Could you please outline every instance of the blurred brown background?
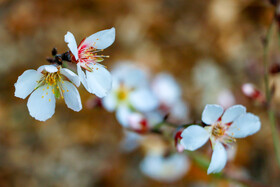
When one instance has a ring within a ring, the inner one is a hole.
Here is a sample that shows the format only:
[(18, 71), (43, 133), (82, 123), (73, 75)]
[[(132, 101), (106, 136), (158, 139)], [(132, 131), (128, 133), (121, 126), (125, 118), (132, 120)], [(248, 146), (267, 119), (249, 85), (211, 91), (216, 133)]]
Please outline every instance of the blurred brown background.
[[(45, 57), (50, 56), (52, 47), (56, 47), (60, 53), (68, 50), (64, 40), (64, 35), (68, 30), (74, 34), (78, 43), (85, 37), (104, 29), (116, 27), (116, 42), (103, 52), (111, 57), (103, 62), (110, 68), (119, 60), (130, 60), (148, 69), (151, 73), (160, 72), (170, 72), (182, 86), (184, 100), (190, 105), (191, 119), (200, 119), (201, 111), (206, 103), (217, 103), (217, 93), (225, 87), (234, 94), (236, 102), (247, 106), (249, 111), (261, 116), (262, 130), (254, 136), (238, 141), (238, 148), (236, 158), (228, 164), (233, 175), (245, 176), (251, 180), (277, 186), (280, 182), (280, 176), (276, 164), (271, 136), (265, 111), (247, 100), (242, 94), (240, 87), (243, 83), (250, 81), (262, 88), (262, 68), (261, 64), (262, 52), (261, 38), (264, 34), (273, 16), (274, 7), (264, 0), (141, 0), (59, 0), (0, 0), (0, 142), (0, 186), (116, 186), (194, 186), (211, 185), (228, 186), (229, 182), (206, 175), (205, 171), (193, 164), (190, 170), (183, 179), (175, 183), (165, 184), (151, 180), (141, 173), (138, 166), (144, 153), (139, 149), (131, 153), (124, 154), (119, 149), (119, 142), (123, 136), (122, 128), (111, 114), (100, 108), (90, 109), (86, 107), (87, 100), (93, 97), (81, 86), (79, 90), (83, 101), (83, 110), (77, 113), (67, 108), (63, 101), (57, 102), (55, 115), (45, 122), (39, 122), (30, 117), (26, 105), (27, 101), (14, 97), (14, 84), (20, 74), (27, 69), (37, 69), (40, 65), (47, 64)], [(271, 59), (278, 61), (278, 47), (271, 49)], [(210, 86), (205, 89), (205, 83)]]

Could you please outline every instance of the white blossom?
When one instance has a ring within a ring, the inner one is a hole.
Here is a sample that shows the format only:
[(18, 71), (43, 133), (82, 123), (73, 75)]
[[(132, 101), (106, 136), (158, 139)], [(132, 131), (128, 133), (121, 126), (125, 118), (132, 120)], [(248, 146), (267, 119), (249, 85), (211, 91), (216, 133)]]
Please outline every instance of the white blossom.
[(159, 154), (153, 153), (149, 153), (144, 159), (141, 163), (140, 166), (141, 171), (147, 176), (155, 180), (157, 180), (163, 182), (172, 182), (176, 181), (180, 179), (188, 172), (190, 165), (189, 160), (186, 155), (177, 153), (167, 156), (166, 156)]
[(196, 150), (202, 146), (210, 139), (212, 146), (213, 152), (211, 161), (207, 172), (208, 174), (220, 172), (225, 166), (227, 161), (227, 153), (224, 145), (228, 146), (232, 143), (235, 142), (235, 138), (243, 138), (253, 134), (259, 131), (261, 126), (261, 123), (258, 117), (250, 113), (246, 113), (246, 108), (241, 105), (235, 105), (229, 108), (225, 111), (221, 106), (217, 105), (206, 105), (206, 106), (202, 114), (202, 121), (207, 125), (204, 128), (198, 125), (192, 125), (186, 128), (181, 134), (182, 138), (181, 143), (185, 149), (192, 151)]
[(52, 117), (55, 111), (56, 98), (63, 98), (67, 106), (71, 109), (75, 111), (81, 111), (82, 107), (80, 96), (78, 91), (76, 87), (79, 87), (80, 83), (79, 77), (71, 71), (65, 68), (58, 67), (53, 65), (45, 65), (38, 68), (38, 70), (27, 70), (20, 76), (15, 84), (15, 96), (24, 99), (30, 94), (27, 105), (30, 115), (36, 119), (42, 121), (44, 121)]
[(152, 89), (154, 93), (158, 99), (160, 104), (158, 111), (164, 116), (167, 114), (169, 115), (169, 120), (175, 123), (181, 123), (185, 122), (188, 118), (188, 108), (187, 104), (183, 101), (182, 96), (182, 91), (179, 85), (174, 78), (170, 75), (166, 73), (159, 73), (154, 79), (152, 83)]
[(116, 115), (119, 122), (125, 127), (133, 127), (130, 125), (136, 125), (135, 121), (141, 121), (140, 119), (144, 119), (142, 121), (144, 123), (145, 116), (142, 114), (155, 110), (158, 106), (158, 101), (152, 92), (148, 85), (146, 76), (144, 72), (137, 68), (131, 65), (123, 64), (117, 67), (112, 71), (113, 81), (112, 91), (108, 95), (102, 99), (102, 103), (106, 110), (111, 112), (116, 110)]
[[(111, 89), (112, 85), (112, 80), (111, 75), (104, 65), (98, 63), (104, 60), (102, 59), (109, 56), (99, 55), (97, 53), (102, 51), (106, 48), (113, 44), (115, 40), (115, 28), (111, 28), (106, 30), (100, 31), (86, 38), (77, 46), (77, 44), (74, 36), (71, 32), (67, 32), (64, 38), (66, 43), (67, 43), (70, 50), (73, 55), (73, 61), (77, 62), (77, 71), (82, 83), (87, 90), (89, 92), (99, 97), (105, 97)], [(81, 69), (84, 68), (85, 72)]]

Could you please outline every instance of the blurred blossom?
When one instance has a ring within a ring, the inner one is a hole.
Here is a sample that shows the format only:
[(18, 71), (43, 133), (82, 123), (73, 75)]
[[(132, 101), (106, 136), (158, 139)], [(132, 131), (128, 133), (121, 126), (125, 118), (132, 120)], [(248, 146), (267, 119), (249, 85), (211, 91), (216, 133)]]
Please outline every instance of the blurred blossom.
[(142, 137), (142, 136), (137, 133), (131, 131), (125, 130), (124, 131), (124, 136), (122, 140), (121, 139), (121, 143), (120, 146), (122, 150), (126, 152), (130, 152), (136, 149), (139, 145), (139, 141), (141, 141)]
[[(231, 105), (230, 104), (230, 103), (234, 104), (235, 99), (230, 90), (230, 83), (229, 76), (216, 64), (211, 60), (207, 59), (205, 59), (197, 62), (193, 70), (193, 75), (192, 73), (194, 84), (201, 93), (199, 101), (198, 99), (201, 109), (207, 104), (210, 103), (218, 103), (225, 107), (225, 108)], [(222, 100), (222, 99), (226, 99), (227, 100)]]
[(249, 98), (259, 102), (262, 103), (266, 102), (265, 101), (265, 98), (261, 91), (258, 90), (253, 84), (249, 83), (246, 83), (242, 85), (242, 90), (243, 94)]
[[(109, 72), (106, 67), (98, 63), (103, 61), (103, 58), (108, 56), (96, 54), (114, 43), (115, 39), (115, 28), (111, 28), (111, 29), (100, 31), (86, 38), (80, 43), (78, 47), (74, 36), (71, 32), (67, 32), (65, 36), (65, 42), (67, 43), (70, 50), (72, 54), (72, 60), (77, 63), (77, 71), (82, 83), (87, 90), (89, 92), (98, 96), (99, 97), (103, 97), (107, 95), (111, 88), (112, 80), (111, 76)], [(86, 73), (81, 69), (81, 68), (85, 69)]]
[(146, 117), (143, 114), (135, 112), (133, 113), (131, 113), (128, 117), (128, 123), (130, 127), (131, 128), (137, 132), (139, 132), (139, 133), (147, 131), (149, 127), (148, 126), (148, 121)]
[(160, 113), (164, 116), (168, 114), (168, 119), (175, 123), (181, 123), (186, 121), (188, 117), (188, 108), (186, 104), (182, 99), (182, 93), (181, 89), (179, 85), (176, 81), (170, 74), (165, 73), (161, 73), (156, 76), (152, 82), (152, 89), (158, 99), (160, 104), (158, 109)]
[(86, 100), (85, 107), (88, 109), (92, 109), (96, 107), (102, 107), (102, 102), (100, 98), (94, 97), (89, 98), (87, 101)]
[(225, 108), (229, 108), (231, 106), (235, 104), (235, 98), (233, 94), (230, 90), (226, 89), (224, 90), (223, 90), (219, 93), (217, 101), (218, 104)]
[(235, 105), (229, 108), (225, 111), (221, 106), (217, 105), (206, 105), (206, 106), (202, 114), (202, 121), (207, 125), (204, 128), (198, 125), (192, 125), (185, 129), (182, 133), (182, 138), (181, 143), (187, 150), (194, 151), (202, 146), (210, 139), (213, 151), (211, 162), (209, 167), (207, 171), (208, 174), (220, 172), (225, 166), (227, 161), (227, 153), (225, 147), (229, 146), (236, 141), (235, 138), (243, 138), (253, 134), (259, 131), (261, 126), (261, 123), (258, 117), (250, 113), (246, 113), (246, 108), (241, 105)]
[(159, 73), (154, 79), (152, 84), (152, 88), (155, 94), (158, 98), (161, 104), (167, 107), (171, 106), (174, 103), (181, 97), (181, 89), (175, 80), (171, 75), (164, 73)]
[(182, 137), (181, 135), (184, 129), (183, 127), (175, 131), (174, 140), (175, 146), (178, 152), (180, 152), (180, 153), (184, 151), (185, 148), (184, 147), (180, 142), (181, 142)]
[(229, 147), (228, 146), (227, 153), (227, 160), (232, 161), (233, 161), (236, 155), (237, 148), (237, 144), (235, 144), (233, 145)]
[(121, 64), (112, 71), (113, 81), (112, 91), (107, 96), (102, 99), (102, 103), (105, 109), (111, 112), (116, 110), (116, 115), (119, 123), (125, 127), (131, 127), (130, 124), (134, 127), (140, 124), (144, 125), (147, 121), (144, 115), (139, 113), (143, 113), (152, 111), (158, 107), (158, 101), (148, 85), (148, 81), (146, 75), (144, 71), (130, 64)]
[(24, 99), (30, 94), (27, 105), (30, 115), (36, 119), (42, 121), (44, 121), (52, 117), (55, 111), (55, 107), (56, 99), (60, 98), (64, 99), (67, 106), (71, 109), (75, 111), (80, 111), (82, 108), (81, 99), (78, 91), (76, 87), (79, 87), (80, 83), (79, 77), (74, 73), (70, 70), (52, 65), (45, 65), (38, 68), (38, 70), (27, 70), (20, 76), (15, 84), (15, 96)]
[(186, 155), (182, 154), (175, 153), (175, 154), (165, 156), (160, 154), (153, 154), (149, 153), (151, 154), (147, 154), (143, 161), (141, 162), (140, 167), (141, 171), (147, 176), (155, 180), (163, 182), (172, 182), (176, 181), (180, 179), (188, 172), (190, 165), (189, 160)]

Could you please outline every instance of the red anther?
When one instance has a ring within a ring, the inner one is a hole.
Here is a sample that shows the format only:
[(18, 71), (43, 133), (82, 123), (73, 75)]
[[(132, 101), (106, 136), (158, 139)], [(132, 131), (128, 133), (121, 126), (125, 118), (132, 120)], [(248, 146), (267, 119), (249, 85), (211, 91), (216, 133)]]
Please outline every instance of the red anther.
[(181, 135), (184, 129), (185, 128), (182, 128), (176, 132), (174, 138), (174, 140), (175, 146), (178, 152), (182, 152), (184, 149), (184, 148), (180, 143), (181, 138), (182, 140), (182, 136)]
[(140, 122), (141, 128), (141, 129), (137, 131), (140, 133), (144, 133), (148, 131), (148, 121), (146, 119), (142, 119)]

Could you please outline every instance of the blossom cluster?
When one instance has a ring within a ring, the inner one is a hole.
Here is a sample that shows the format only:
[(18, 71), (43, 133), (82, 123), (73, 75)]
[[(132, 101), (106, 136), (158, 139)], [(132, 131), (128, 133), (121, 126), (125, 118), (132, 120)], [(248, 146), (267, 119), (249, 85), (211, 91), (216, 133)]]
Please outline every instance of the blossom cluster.
[(30, 115), (36, 119), (42, 121), (44, 121), (52, 117), (55, 111), (56, 99), (64, 99), (67, 107), (75, 111), (80, 111), (82, 108), (81, 99), (77, 89), (81, 82), (87, 91), (99, 97), (104, 97), (110, 91), (112, 83), (112, 77), (106, 67), (100, 64), (106, 56), (97, 54), (114, 43), (115, 39), (115, 28), (111, 28), (111, 29), (100, 31), (86, 38), (77, 46), (76, 40), (72, 33), (68, 32), (65, 36), (64, 39), (70, 50), (69, 54), (71, 62), (77, 64), (77, 74), (67, 68), (63, 68), (60, 63), (48, 65), (44, 65), (35, 70), (27, 70), (20, 76), (15, 84), (15, 96), (24, 99), (30, 94), (27, 105)]
[[(30, 115), (39, 121), (44, 121), (52, 117), (55, 111), (56, 99), (64, 99), (67, 107), (77, 112), (82, 109), (82, 102), (77, 88), (82, 84), (87, 91), (99, 97), (102, 105), (107, 111), (114, 112), (119, 123), (124, 127), (125, 137), (122, 143), (127, 150), (132, 150), (137, 147), (144, 135), (156, 131), (160, 134), (159, 128), (165, 124), (170, 124), (175, 129), (173, 138), (175, 145), (172, 149), (157, 151), (148, 150), (140, 166), (141, 171), (152, 178), (162, 181), (174, 181), (183, 176), (189, 169), (190, 163), (185, 150), (193, 151), (201, 147), (209, 140), (213, 151), (211, 161), (207, 173), (216, 173), (221, 171), (225, 166), (228, 159), (228, 150), (235, 142), (237, 138), (243, 138), (258, 132), (262, 126), (260, 120), (256, 115), (246, 112), (246, 108), (241, 105), (228, 106), (236, 102), (231, 93), (226, 92), (219, 98), (230, 98), (228, 102), (219, 101), (226, 109), (221, 106), (213, 104), (207, 104), (203, 110), (201, 123), (188, 123), (188, 106), (183, 100), (182, 89), (176, 80), (168, 73), (160, 73), (151, 77), (145, 70), (128, 62), (117, 63), (110, 73), (104, 65), (100, 64), (107, 56), (98, 54), (115, 42), (115, 29), (111, 28), (96, 33), (84, 39), (78, 46), (72, 33), (68, 32), (64, 38), (70, 51), (60, 55), (53, 52), (54, 59), (49, 59), (50, 65), (44, 65), (35, 70), (27, 70), (20, 76), (15, 84), (15, 96), (24, 99), (29, 96), (27, 104)], [(250, 84), (245, 84), (242, 91), (249, 97), (264, 102), (263, 96)], [(76, 64), (76, 72), (65, 67), (63, 61)]]
[(116, 111), (116, 118), (121, 125), (126, 128), (140, 133), (144, 133), (150, 130), (155, 125), (163, 121), (164, 117), (168, 114), (170, 119), (176, 122), (181, 123), (186, 122), (188, 110), (187, 106), (183, 101), (181, 97), (181, 88), (172, 76), (166, 73), (158, 73), (151, 82), (149, 79), (149, 75), (145, 70), (138, 67), (131, 62), (124, 62), (122, 63), (118, 63), (112, 71), (113, 83), (111, 92), (107, 96), (102, 99), (102, 103), (105, 109), (110, 112)]
[[(225, 110), (220, 105), (206, 105), (202, 115), (202, 124), (192, 124), (187, 127), (181, 126), (179, 124), (185, 124), (189, 119), (187, 118), (188, 112), (188, 108), (182, 99), (182, 92), (179, 85), (172, 76), (166, 73), (160, 73), (153, 78), (153, 80), (149, 80), (147, 73), (142, 69), (132, 65), (134, 63), (120, 63), (112, 70), (113, 84), (112, 92), (101, 100), (105, 109), (111, 112), (116, 111), (116, 117), (118, 121), (125, 129), (129, 129), (131, 131), (125, 131), (125, 138), (123, 142), (128, 150), (136, 148), (143, 137), (142, 135), (152, 130), (157, 125), (166, 121), (165, 117), (168, 113), (168, 118), (172, 119), (173, 123), (178, 125), (174, 138), (179, 157), (184, 150), (193, 151), (204, 145), (209, 139), (213, 150), (211, 162), (207, 174), (220, 172), (225, 166), (228, 159), (228, 152), (230, 152), (237, 138), (243, 138), (253, 134), (260, 130), (261, 124), (258, 117), (250, 113), (246, 113), (246, 108), (241, 105), (235, 105), (230, 107)], [(165, 158), (164, 153), (151, 153), (148, 151), (147, 155), (143, 161), (140, 168), (144, 173), (157, 180), (161, 177), (172, 180), (172, 175), (166, 176), (163, 168), (166, 163), (170, 164), (173, 156)], [(176, 163), (182, 161), (181, 165), (190, 162), (178, 159)], [(146, 163), (152, 161), (159, 164), (159, 166), (148, 164)], [(187, 171), (183, 169), (181, 175)], [(170, 166), (168, 174), (172, 171)], [(174, 179), (180, 176), (178, 173)], [(156, 168), (162, 168), (157, 170)]]

